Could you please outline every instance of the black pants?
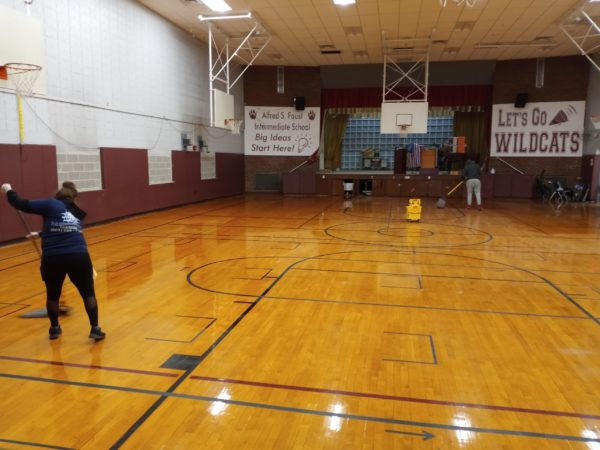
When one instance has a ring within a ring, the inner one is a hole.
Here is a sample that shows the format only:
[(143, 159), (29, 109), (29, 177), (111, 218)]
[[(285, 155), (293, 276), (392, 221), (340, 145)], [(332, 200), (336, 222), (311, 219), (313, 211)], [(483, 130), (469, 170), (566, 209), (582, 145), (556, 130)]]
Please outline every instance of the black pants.
[(75, 254), (70, 254), (50, 256), (42, 256), (40, 269), (43, 281), (45, 282), (47, 294), (46, 300), (48, 315), (53, 326), (58, 326), (59, 300), (61, 295), (63, 283), (67, 275), (78, 290), (84, 302), (91, 326), (98, 326), (98, 310), (95, 295), (92, 263), (88, 253), (77, 253)]

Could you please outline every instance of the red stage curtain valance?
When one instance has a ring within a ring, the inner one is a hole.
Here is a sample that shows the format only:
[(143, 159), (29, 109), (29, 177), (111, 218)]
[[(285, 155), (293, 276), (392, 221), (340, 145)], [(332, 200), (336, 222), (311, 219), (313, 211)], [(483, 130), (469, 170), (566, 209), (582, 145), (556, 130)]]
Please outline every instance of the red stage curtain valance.
[[(491, 109), (492, 99), (492, 85), (477, 85), (473, 86), (428, 86), (428, 101), (430, 107), (477, 106), (482, 107), (486, 110)], [(382, 100), (382, 88), (347, 88), (323, 89), (321, 95), (322, 106), (323, 110), (331, 108), (343, 108), (380, 107)], [(406, 86), (406, 92), (396, 89), (403, 94), (407, 94), (413, 89)]]

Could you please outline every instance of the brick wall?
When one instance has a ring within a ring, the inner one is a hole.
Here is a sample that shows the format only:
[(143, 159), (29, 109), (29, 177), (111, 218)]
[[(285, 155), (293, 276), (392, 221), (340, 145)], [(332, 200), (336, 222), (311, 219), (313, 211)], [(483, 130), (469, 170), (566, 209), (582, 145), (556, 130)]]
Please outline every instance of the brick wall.
[(544, 84), (542, 88), (535, 88), (536, 74), (536, 59), (503, 61), (497, 61), (493, 82), (493, 104), (514, 103), (517, 93), (528, 93), (528, 102), (550, 102), (586, 100), (589, 74), (589, 62), (585, 57), (581, 56), (550, 58), (545, 59)]
[[(543, 157), (537, 158), (533, 157), (529, 158), (526, 157), (512, 158), (507, 157), (502, 159), (526, 174), (533, 175), (539, 175), (543, 170), (546, 176), (563, 176), (567, 177), (567, 185), (572, 186), (575, 182), (577, 178), (581, 176), (582, 162), (582, 158), (558, 157)], [(497, 174), (516, 174), (516, 171), (496, 158), (490, 158), (488, 169), (494, 168)]]
[[(542, 88), (535, 88), (537, 60), (533, 59), (524, 60), (498, 61), (496, 65), (493, 82), (493, 104), (514, 103), (516, 95), (520, 93), (528, 93), (528, 103), (539, 102), (586, 101), (589, 72), (589, 62), (584, 56), (568, 56), (570, 57), (545, 58), (544, 83)], [(525, 157), (513, 158), (501, 158), (527, 174), (539, 175), (544, 169), (546, 175), (566, 176), (570, 186), (581, 174), (582, 158), (556, 157)], [(517, 172), (495, 158), (491, 158), (489, 162), (489, 168), (495, 168), (497, 174)]]
[[(321, 80), (319, 67), (284, 67), (284, 94), (277, 94), (277, 66), (252, 66), (246, 72), (244, 78), (244, 105), (249, 106), (260, 106), (293, 107), (293, 97), (305, 96), (305, 107), (321, 107)], [(255, 192), (255, 182), (257, 173), (278, 173), (283, 180), (283, 174), (288, 172), (307, 158), (303, 157), (272, 156), (245, 156), (245, 182), (246, 192)]]

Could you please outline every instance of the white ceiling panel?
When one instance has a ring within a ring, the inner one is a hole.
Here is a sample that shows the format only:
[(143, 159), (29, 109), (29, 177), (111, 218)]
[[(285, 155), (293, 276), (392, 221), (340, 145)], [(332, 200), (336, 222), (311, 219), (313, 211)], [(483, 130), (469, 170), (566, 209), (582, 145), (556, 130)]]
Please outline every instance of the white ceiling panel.
[[(582, 54), (559, 27), (561, 21), (582, 6), (587, 7), (591, 5), (581, 0), (478, 0), (472, 8), (467, 6), (466, 1), (457, 6), (457, 0), (446, 0), (446, 7), (442, 6), (443, 0), (357, 0), (355, 5), (337, 6), (330, 0), (226, 0), (235, 12), (252, 12), (255, 18), (213, 22), (219, 29), (231, 36), (246, 33), (258, 22), (274, 36), (271, 42), (254, 63), (265, 65), (316, 65), (382, 63), (384, 47), (389, 48), (388, 42), (402, 38), (431, 38), (430, 61), (532, 58)], [(207, 41), (208, 24), (197, 20), (197, 14), (214, 14), (200, 2), (195, 0), (137, 0), (142, 4), (197, 38)], [(320, 46), (326, 44), (342, 54), (322, 54)], [(496, 44), (495, 48), (477, 48), (481, 44)], [(532, 45), (550, 41), (554, 46)]]

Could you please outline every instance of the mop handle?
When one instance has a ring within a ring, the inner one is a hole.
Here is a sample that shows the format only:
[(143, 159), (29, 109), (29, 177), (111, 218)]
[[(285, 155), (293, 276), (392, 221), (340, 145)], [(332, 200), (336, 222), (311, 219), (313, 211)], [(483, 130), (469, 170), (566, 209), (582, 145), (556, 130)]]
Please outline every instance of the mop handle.
[(463, 183), (463, 181), (460, 181), (457, 185), (448, 192), (447, 195), (448, 196), (450, 195), (460, 187)]
[[(32, 233), (32, 232), (25, 219), (21, 211), (17, 210), (18, 215), (22, 222), (29, 235)], [(39, 257), (40, 256), (41, 258), (41, 253), (39, 248), (33, 237), (30, 240), (36, 251)]]

